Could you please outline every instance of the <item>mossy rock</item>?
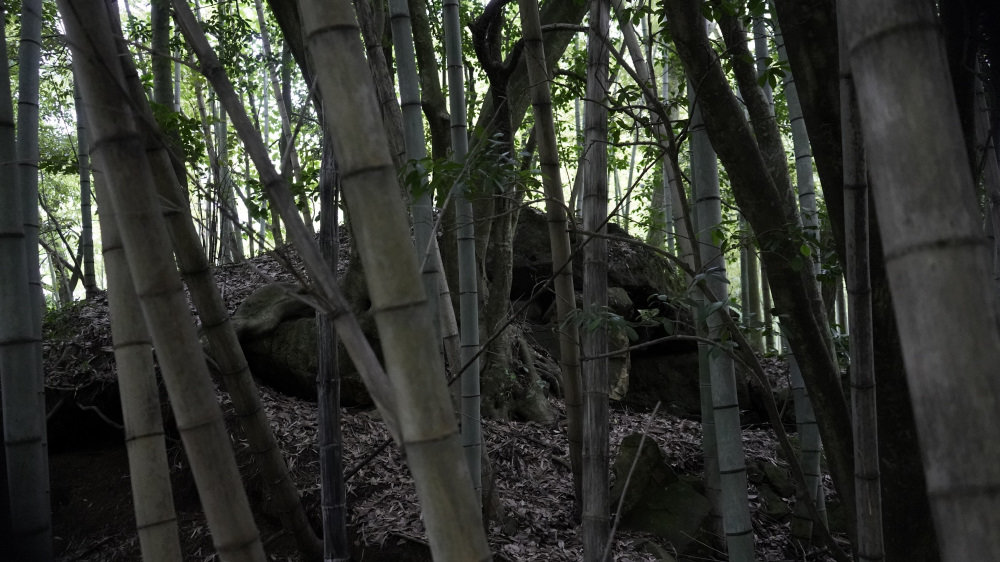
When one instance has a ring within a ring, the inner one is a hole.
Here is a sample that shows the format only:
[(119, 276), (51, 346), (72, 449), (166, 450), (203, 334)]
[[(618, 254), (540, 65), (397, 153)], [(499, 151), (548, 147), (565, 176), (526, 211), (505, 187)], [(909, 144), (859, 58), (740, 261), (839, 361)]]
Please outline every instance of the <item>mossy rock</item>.
[(762, 467), (765, 477), (767, 483), (780, 497), (787, 498), (794, 496), (796, 486), (788, 470), (771, 463), (765, 462)]
[(684, 552), (703, 525), (710, 512), (710, 502), (689, 483), (679, 480), (664, 488), (650, 490), (641, 503), (636, 505), (622, 517), (620, 528), (652, 533), (670, 542), (678, 552)]
[[(316, 400), (317, 348), (318, 343), (315, 317), (309, 317), (283, 321), (265, 337), (246, 340), (242, 345), (253, 375), (269, 386), (285, 394), (311, 400)], [(342, 406), (370, 406), (373, 400), (341, 343), (338, 355), (341, 401)]]
[(785, 521), (792, 512), (790, 507), (784, 500), (780, 494), (767, 485), (763, 485), (758, 488), (758, 492), (762, 501), (762, 509), (765, 514), (779, 521)]
[[(677, 476), (666, 462), (665, 457), (656, 442), (649, 438), (643, 439), (641, 434), (635, 433), (625, 437), (621, 442), (618, 455), (611, 469), (615, 475), (615, 482), (611, 491), (612, 505), (617, 505), (624, 493), (625, 497), (622, 509), (626, 512), (643, 502), (651, 491), (661, 490), (677, 480)], [(639, 453), (640, 442), (643, 447)], [(637, 452), (639, 457), (636, 462)]]
[[(616, 505), (623, 494), (621, 528), (652, 533), (670, 542), (678, 552), (682, 552), (698, 533), (710, 511), (710, 503), (690, 482), (680, 479), (666, 463), (665, 457), (656, 442), (648, 438), (643, 440), (641, 434), (632, 434), (623, 439), (618, 456), (613, 467), (616, 480), (611, 493), (612, 505)], [(643, 447), (639, 451), (640, 441)]]

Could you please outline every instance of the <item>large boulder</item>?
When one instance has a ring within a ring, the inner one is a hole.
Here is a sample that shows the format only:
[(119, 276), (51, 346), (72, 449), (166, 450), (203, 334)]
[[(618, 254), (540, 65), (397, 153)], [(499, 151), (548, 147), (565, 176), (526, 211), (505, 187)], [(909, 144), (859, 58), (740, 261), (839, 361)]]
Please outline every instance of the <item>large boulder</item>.
[(629, 390), (622, 404), (634, 410), (651, 411), (659, 401), (662, 409), (680, 417), (696, 418), (700, 416), (700, 399), (698, 355), (697, 346), (684, 341), (684, 344), (659, 345), (655, 349), (632, 353)]
[[(701, 412), (699, 373), (699, 355), (697, 343), (689, 341), (673, 341), (659, 344), (632, 354), (631, 359), (629, 391), (622, 404), (634, 410), (649, 411), (659, 402), (666, 411), (678, 416), (688, 418), (700, 418)], [(759, 423), (767, 421), (763, 392), (758, 387), (749, 385), (745, 367), (735, 362), (735, 381), (743, 422)]]
[[(677, 285), (675, 271), (668, 260), (650, 248), (618, 240), (608, 240), (608, 286), (622, 288), (637, 306), (646, 308), (651, 296), (668, 292)], [(515, 300), (527, 298), (552, 275), (552, 258), (546, 217), (543, 212), (530, 208), (525, 208), (520, 212), (514, 242), (513, 275), (511, 297)], [(577, 288), (582, 287), (582, 252), (578, 252), (573, 263), (574, 281)], [(608, 234), (623, 238), (627, 236), (623, 230), (613, 223), (608, 225)], [(583, 241), (583, 237), (573, 232), (571, 238), (574, 249)], [(549, 296), (540, 298), (543, 309), (552, 301), (551, 290)]]
[[(650, 342), (668, 335), (662, 326), (639, 326), (641, 309), (654, 309), (661, 318), (669, 318), (676, 331), (692, 324), (688, 314), (663, 295), (680, 294), (679, 279), (675, 269), (667, 259), (638, 240), (626, 241), (629, 236), (616, 225), (608, 224), (608, 233), (623, 240), (608, 240), (608, 310), (635, 326), (638, 341), (627, 341), (619, 330), (611, 335), (613, 349)], [(615, 356), (610, 360), (611, 382), (610, 393), (615, 400), (632, 409), (651, 410), (657, 402), (662, 402), (668, 410), (679, 415), (693, 417), (700, 415), (698, 377), (697, 346), (690, 342), (663, 342), (629, 354)], [(550, 287), (539, 294), (539, 288), (551, 277), (553, 268), (546, 216), (535, 209), (523, 209), (519, 216), (517, 233), (514, 242), (513, 277), (511, 297), (517, 304), (514, 309), (524, 309), (523, 319), (531, 339), (555, 358), (559, 359), (558, 328), (555, 317), (554, 295)], [(574, 283), (578, 290), (582, 287), (582, 253), (574, 258)], [(583, 241), (583, 235), (571, 235), (574, 247)], [(578, 307), (583, 303), (579, 291), (576, 297)]]
[[(316, 399), (317, 349), (317, 332), (314, 310), (308, 303), (308, 297), (294, 284), (275, 283), (258, 288), (236, 309), (232, 321), (253, 375), (264, 384), (286, 394), (312, 400)], [(553, 421), (554, 414), (547, 400), (551, 388), (558, 385), (558, 367), (549, 356), (540, 350), (530, 348), (522, 334), (520, 326), (514, 324), (514, 359), (509, 371), (509, 384), (503, 393), (490, 394), (484, 386), (484, 412), (500, 417), (547, 423)], [(374, 403), (342, 344), (337, 355), (341, 379), (341, 404), (345, 406), (369, 406)], [(362, 318), (359, 324), (379, 357), (379, 342), (375, 328), (366, 310), (355, 306), (355, 314)]]
[(308, 296), (298, 285), (291, 283), (271, 283), (260, 287), (253, 291), (239, 306), (230, 320), (240, 341), (250, 340), (261, 337), (275, 330), (281, 322), (292, 319), (314, 316), (314, 309), (308, 304)]
[[(239, 306), (231, 319), (253, 375), (266, 385), (287, 394), (308, 399), (316, 399), (317, 355), (318, 341), (314, 308), (308, 304), (308, 298), (297, 285), (286, 283), (274, 283), (258, 288)], [(341, 345), (338, 356), (341, 381), (341, 403), (345, 406), (368, 406), (373, 403), (356, 370)]]
[[(552, 288), (533, 295), (551, 275), (552, 263), (546, 218), (540, 211), (525, 209), (520, 214), (514, 245), (512, 298), (514, 310), (525, 310), (516, 323), (516, 337), (510, 337), (514, 360), (501, 387), (484, 386), (484, 411), (499, 417), (547, 421), (551, 417), (545, 396), (560, 391), (558, 368), (541, 366), (542, 360), (524, 360), (529, 356), (558, 360), (559, 349)], [(254, 375), (271, 387), (303, 398), (315, 397), (316, 341), (313, 310), (308, 297), (294, 284), (273, 283), (255, 290), (237, 309), (232, 320)], [(668, 334), (662, 326), (639, 326), (641, 309), (652, 309), (673, 322), (672, 334), (692, 325), (690, 319), (666, 295), (678, 293), (675, 271), (667, 259), (640, 244), (616, 240), (609, 241), (609, 310), (636, 327), (637, 341), (629, 341), (619, 329), (612, 336), (613, 349), (651, 342)], [(659, 401), (667, 411), (687, 417), (700, 416), (697, 356), (696, 345), (690, 342), (665, 341), (628, 354), (616, 355), (610, 360), (612, 398), (630, 409), (650, 410)], [(362, 276), (355, 266), (341, 277), (342, 287), (362, 327), (376, 351), (380, 349)], [(367, 405), (372, 402), (342, 347), (340, 359), (344, 405)], [(578, 287), (582, 286), (582, 265), (577, 257), (574, 273)], [(612, 235), (627, 237), (617, 226), (608, 225)], [(523, 343), (535, 351), (526, 355)], [(578, 305), (583, 298), (577, 293)]]

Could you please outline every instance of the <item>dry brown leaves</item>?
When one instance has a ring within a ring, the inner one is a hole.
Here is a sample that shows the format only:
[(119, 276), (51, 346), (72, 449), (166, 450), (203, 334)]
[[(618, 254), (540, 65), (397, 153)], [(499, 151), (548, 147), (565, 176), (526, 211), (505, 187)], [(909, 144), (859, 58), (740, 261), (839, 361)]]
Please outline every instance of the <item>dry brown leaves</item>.
[[(484, 439), (494, 476), (483, 484), (492, 490), (503, 520), (491, 520), (488, 531), (489, 543), (497, 559), (563, 561), (583, 559), (578, 527), (572, 516), (572, 483), (564, 424), (551, 426), (496, 420), (484, 420)], [(376, 411), (342, 411), (343, 454), (345, 471), (356, 472), (347, 482), (350, 516), (357, 538), (369, 545), (382, 544), (401, 537), (423, 542), (424, 533), (415, 489), (400, 452), (392, 444), (369, 460), (370, 456), (390, 438)], [(69, 390), (96, 381), (114, 381), (114, 369), (106, 300), (103, 296), (60, 313), (60, 333), (47, 333), (45, 347), (48, 385)], [(313, 515), (319, 512), (319, 464), (316, 444), (317, 412), (315, 403), (289, 398), (263, 387), (259, 390), (269, 419), (295, 481)], [(611, 416), (611, 460), (616, 456), (619, 442), (629, 434), (643, 432), (663, 451), (668, 462), (678, 474), (700, 475), (702, 466), (700, 423), (664, 414), (634, 413), (613, 409)], [(265, 282), (295, 280), (282, 259), (259, 257), (249, 264), (220, 267), (215, 274), (230, 314), (248, 294)], [(758, 558), (766, 560), (786, 559), (793, 550), (788, 539), (788, 524), (766, 519), (761, 513), (759, 498), (752, 484), (750, 491)], [(669, 545), (651, 535), (619, 531), (614, 539), (613, 559), (622, 562), (658, 560), (646, 550), (652, 543), (669, 552)], [(770, 431), (744, 430), (744, 445), (748, 459), (779, 464)], [(238, 459), (248, 481), (260, 480), (245, 441), (234, 435)], [(777, 382), (782, 378), (778, 362), (767, 365)], [(227, 395), (220, 393), (220, 404), (232, 414)], [(204, 534), (208, 530), (195, 524), (186, 533)], [(554, 409), (563, 412), (562, 402), (553, 400)], [(286, 258), (298, 269), (297, 257)]]
[[(493, 489), (505, 520), (491, 520), (487, 539), (497, 559), (520, 560), (570, 561), (583, 559), (578, 526), (572, 519), (572, 479), (568, 461), (566, 436), (561, 426), (484, 419), (484, 438), (495, 477), (483, 485)], [(424, 543), (425, 537), (416, 492), (402, 456), (393, 444), (369, 461), (347, 483), (351, 521), (359, 538), (367, 544), (378, 545), (403, 537)], [(618, 444), (628, 434), (644, 432), (650, 439), (645, 446), (659, 446), (675, 473), (698, 475), (702, 471), (701, 424), (670, 415), (611, 411), (611, 458), (616, 457)], [(308, 494), (318, 494), (318, 457), (315, 446), (316, 412), (314, 403), (288, 398), (262, 388), (262, 395), (273, 426), (300, 488)], [(375, 412), (369, 411), (343, 411), (344, 470), (355, 468), (390, 437)], [(787, 524), (767, 519), (762, 513), (754, 485), (750, 487), (751, 502), (759, 559), (782, 560), (794, 551), (789, 542)], [(618, 531), (614, 541), (613, 559), (619, 561), (653, 561), (659, 559), (646, 550), (650, 542), (669, 551), (670, 545), (648, 534)], [(775, 444), (768, 430), (744, 430), (744, 445), (748, 459), (776, 463)], [(561, 412), (562, 402), (553, 401), (553, 406)]]

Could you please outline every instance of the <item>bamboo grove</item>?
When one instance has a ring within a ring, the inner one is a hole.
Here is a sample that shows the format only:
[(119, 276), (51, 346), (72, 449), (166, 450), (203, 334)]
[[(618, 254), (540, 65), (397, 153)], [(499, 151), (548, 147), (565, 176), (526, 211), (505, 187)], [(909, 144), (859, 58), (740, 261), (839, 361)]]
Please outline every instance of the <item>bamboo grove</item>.
[[(156, 381), (165, 386), (219, 560), (267, 560), (266, 545), (254, 521), (209, 370), (219, 373), (287, 531), (305, 560), (351, 560), (339, 424), (338, 340), (355, 366), (415, 481), (426, 537), (435, 560), (492, 560), (485, 524), (495, 492), (480, 420), (513, 415), (510, 368), (518, 336), (512, 328), (511, 273), (519, 212), (532, 207), (545, 213), (553, 271), (537, 293), (551, 295), (576, 528), (587, 562), (609, 560), (616, 524), (610, 498), (609, 361), (629, 348), (621, 320), (609, 311), (609, 244), (623, 232), (668, 260), (674, 293), (659, 296), (690, 318), (686, 337), (698, 342), (705, 491), (717, 550), (731, 560), (756, 560), (737, 382), (742, 376), (767, 389), (770, 427), (787, 458), (799, 490), (789, 531), (803, 547), (835, 560), (1000, 560), (1000, 272), (1000, 7), (987, 0), (948, 2), (885, 0), (354, 0), (240, 1), (23, 0), (4, 3), (4, 73), (0, 77), (0, 383), (4, 445), (0, 457), (0, 551), (11, 560), (53, 560), (41, 331), (44, 314), (107, 290), (139, 542), (144, 561), (182, 559)], [(321, 522), (306, 510), (269, 424), (257, 386), (211, 271), (287, 245), (293, 245), (306, 271), (297, 297), (318, 312)], [(795, 424), (786, 426), (773, 399), (760, 358), (777, 356), (789, 363)], [(822, 484), (827, 476), (846, 515), (845, 536), (833, 537)], [(336, 259), (342, 229), (352, 240), (347, 274), (338, 280)], [(370, 304), (375, 348), (355, 314), (358, 299)], [(201, 322), (196, 329), (185, 289)]]

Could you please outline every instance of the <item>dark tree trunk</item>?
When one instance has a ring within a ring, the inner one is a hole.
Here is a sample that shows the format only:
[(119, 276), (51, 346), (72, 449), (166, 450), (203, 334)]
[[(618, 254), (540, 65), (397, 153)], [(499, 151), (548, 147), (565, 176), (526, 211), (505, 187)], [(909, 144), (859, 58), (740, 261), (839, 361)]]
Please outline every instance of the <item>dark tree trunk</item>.
[(964, 142), (971, 170), (977, 169), (977, 161), (975, 136), (975, 94), (977, 42), (978, 8), (979, 0), (955, 0), (940, 3), (940, 20), (944, 36), (952, 84), (957, 104)]
[[(333, 562), (350, 560), (350, 544), (347, 533), (347, 502), (343, 468), (343, 439), (341, 433), (340, 406), (340, 374), (338, 366), (338, 340), (333, 322), (328, 313), (317, 313), (317, 326), (319, 345), (318, 354), (317, 399), (319, 411), (319, 438), (321, 481), (321, 503), (324, 551), (324, 559)], [(333, 272), (337, 272), (339, 249), (339, 230), (337, 212), (337, 173), (330, 139), (325, 136), (321, 170), (321, 199), (320, 244), (322, 254)]]
[(434, 49), (434, 40), (431, 36), (426, 0), (408, 0), (415, 52), (419, 69), (421, 100), (421, 106), (427, 121), (431, 139), (431, 153), (434, 160), (446, 159), (450, 145), (450, 118), (438, 75), (439, 68)]
[(851, 423), (847, 404), (829, 343), (828, 328), (824, 311), (814, 305), (819, 301), (818, 288), (810, 266), (804, 263), (799, 252), (800, 228), (794, 201), (790, 196), (786, 171), (782, 187), (777, 183), (775, 169), (776, 157), (751, 148), (759, 145), (754, 134), (759, 136), (763, 130), (756, 124), (752, 132), (743, 115), (743, 109), (730, 88), (718, 58), (701, 26), (699, 3), (691, 0), (676, 0), (665, 3), (668, 24), (689, 78), (697, 87), (697, 95), (703, 104), (706, 128), (720, 159), (727, 170), (737, 203), (756, 234), (776, 307), (787, 326), (789, 343), (801, 363), (802, 373), (814, 402), (831, 474), (849, 512), (853, 513), (853, 472)]
[[(878, 404), (878, 420), (882, 482), (884, 537), (887, 560), (933, 561), (940, 559), (932, 522), (910, 398), (886, 274), (876, 208), (870, 203), (870, 245), (873, 327)], [(774, 0), (773, 4), (782, 29), (792, 71), (794, 75), (830, 218), (835, 245), (843, 267), (844, 245), (843, 182), (837, 32), (834, 0)]]

